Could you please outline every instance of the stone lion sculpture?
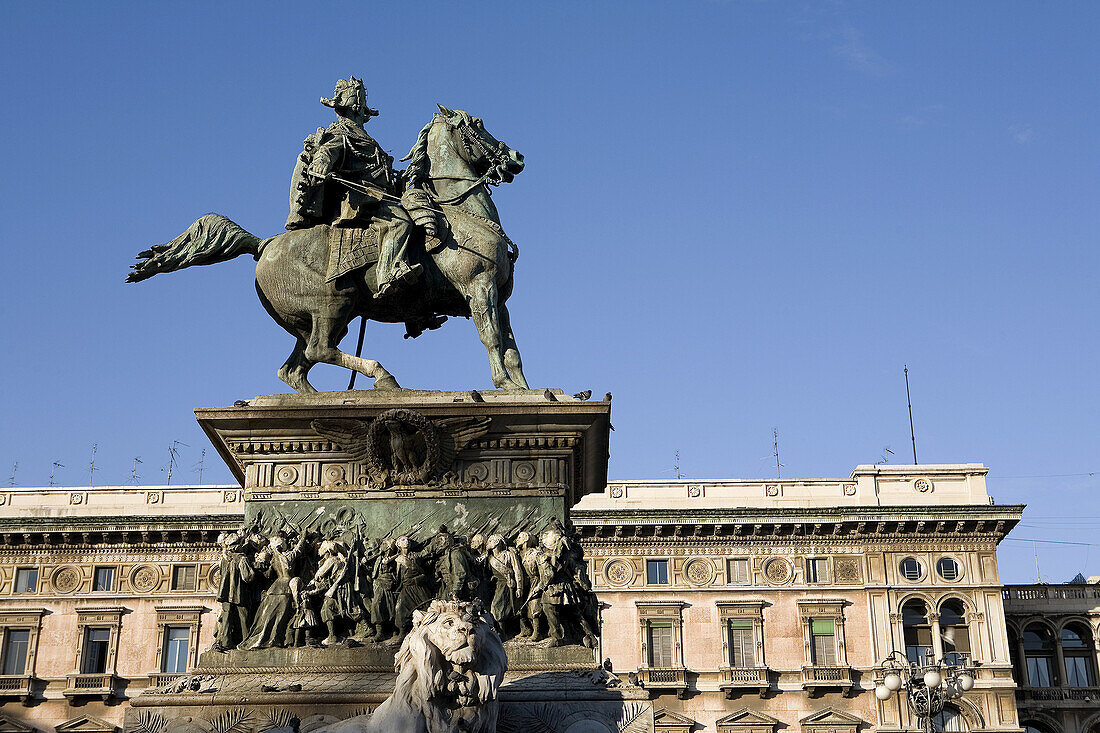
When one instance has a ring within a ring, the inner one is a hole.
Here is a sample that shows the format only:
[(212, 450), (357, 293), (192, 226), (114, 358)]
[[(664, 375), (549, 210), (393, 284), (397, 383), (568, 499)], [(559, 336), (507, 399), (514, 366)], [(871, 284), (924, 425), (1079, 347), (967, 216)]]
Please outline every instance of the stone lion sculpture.
[(495, 733), (498, 714), (497, 692), (507, 669), (507, 658), (493, 618), (479, 603), (435, 600), (423, 611), (414, 611), (413, 628), (405, 638), (395, 658), (397, 676), (394, 692), (371, 715), (352, 718), (325, 729), (327, 733)]

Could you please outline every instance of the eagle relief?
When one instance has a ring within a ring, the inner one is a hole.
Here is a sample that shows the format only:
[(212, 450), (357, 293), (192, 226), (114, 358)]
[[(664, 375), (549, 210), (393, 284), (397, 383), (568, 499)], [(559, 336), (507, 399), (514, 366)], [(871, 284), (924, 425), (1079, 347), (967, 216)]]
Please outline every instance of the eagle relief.
[(318, 419), (311, 423), (312, 428), (347, 452), (352, 460), (364, 464), (372, 488), (383, 489), (393, 486), (422, 485), (438, 481), (453, 469), (456, 455), (472, 441), (487, 434), (491, 421), (490, 417), (458, 417), (433, 420), (414, 410), (399, 408), (385, 411), (371, 421), (340, 419)]

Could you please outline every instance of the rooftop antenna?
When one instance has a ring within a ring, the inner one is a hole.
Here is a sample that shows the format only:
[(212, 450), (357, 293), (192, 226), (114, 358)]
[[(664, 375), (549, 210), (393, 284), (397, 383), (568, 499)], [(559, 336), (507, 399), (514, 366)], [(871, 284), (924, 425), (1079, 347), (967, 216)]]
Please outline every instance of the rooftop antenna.
[(889, 464), (889, 457), (895, 453), (888, 446), (884, 446), (883, 453), (881, 459), (875, 465)]
[(18, 469), (18, 461), (14, 462), (13, 463), (11, 476), (9, 478), (9, 488), (14, 487), (15, 485), (17, 469)]
[(908, 376), (908, 372), (907, 365), (904, 365), (904, 370), (907, 394), (907, 399), (909, 414), (909, 419), (910, 423), (914, 465), (918, 464), (915, 441), (915, 434), (913, 420), (911, 400)]
[(94, 461), (98, 446), (95, 442), (92, 447), (90, 463), (89, 464), (89, 469), (90, 473), (89, 478), (89, 487), (94, 486), (94, 481), (95, 463)]
[(674, 469), (678, 480), (683, 478), (680, 467), (680, 454), (678, 450), (675, 452), (675, 456)]
[(166, 485), (170, 485), (172, 477), (178, 457), (178, 453), (177, 446), (189, 447), (188, 444), (175, 440), (170, 444), (169, 449), (170, 459), (168, 465), (161, 471), (166, 471), (167, 475), (166, 481)]
[(778, 431), (777, 427), (773, 427), (773, 453), (775, 460), (777, 472), (777, 478), (781, 478), (781, 470), (780, 455), (778, 439)]
[(1039, 562), (1037, 548), (1037, 543), (1033, 542), (1033, 548), (1035, 563), (1036, 571), (1037, 583), (1042, 583), (1040, 571), (1039, 566)]
[(132, 465), (131, 476), (131, 485), (136, 486), (138, 481), (140, 477), (137, 471), (137, 466), (143, 463), (140, 457), (134, 457)]
[(64, 464), (54, 461), (51, 466), (49, 481), (49, 486), (52, 487), (56, 486), (54, 478), (56, 468), (65, 467)]
[(206, 449), (202, 449), (199, 462), (197, 462), (195, 471), (198, 475), (198, 484), (201, 485), (202, 483), (202, 477), (204, 469), (204, 464)]

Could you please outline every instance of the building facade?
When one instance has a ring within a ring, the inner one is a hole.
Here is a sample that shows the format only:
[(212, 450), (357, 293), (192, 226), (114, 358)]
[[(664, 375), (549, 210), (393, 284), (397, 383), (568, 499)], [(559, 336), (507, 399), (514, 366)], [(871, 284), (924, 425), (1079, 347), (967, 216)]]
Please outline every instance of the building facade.
[[(573, 511), (602, 607), (601, 658), (609, 659), (615, 676), (644, 687), (655, 704), (657, 730), (834, 733), (918, 730), (919, 724), (897, 698), (879, 703), (873, 693), (876, 666), (894, 650), (916, 659), (953, 657), (978, 666), (976, 687), (942, 717), (938, 726), (953, 731), (1019, 731), (1011, 658), (995, 546), (1020, 518), (1022, 507), (992, 505), (986, 491), (984, 466), (964, 465), (860, 466), (846, 479), (743, 481), (610, 482), (605, 492), (587, 497)], [(0, 498), (0, 732), (104, 733), (120, 731), (127, 701), (148, 687), (165, 685), (183, 674), (213, 642), (218, 533), (241, 526), (243, 494), (238, 486), (8, 489)]]
[(860, 466), (846, 479), (743, 481), (612, 482), (605, 493), (587, 497), (574, 509), (573, 520), (582, 531), (597, 593), (603, 603), (603, 652), (617, 672), (632, 674), (654, 694), (659, 729), (720, 731), (917, 730), (921, 726), (898, 697), (881, 703), (873, 694), (876, 667), (893, 651), (917, 660), (950, 658), (977, 666), (976, 688), (943, 715), (938, 727), (954, 731), (1013, 731), (1019, 729), (995, 547), (1021, 517), (1022, 507), (991, 505), (982, 465)]
[(1021, 724), (1028, 733), (1095, 733), (1100, 730), (1100, 684), (1097, 672), (1100, 661), (1097, 642), (1100, 634), (1100, 578), (1091, 578), (1086, 582), (1062, 584), (1008, 585), (1003, 590), (1009, 645), (1017, 687), (1016, 695)]

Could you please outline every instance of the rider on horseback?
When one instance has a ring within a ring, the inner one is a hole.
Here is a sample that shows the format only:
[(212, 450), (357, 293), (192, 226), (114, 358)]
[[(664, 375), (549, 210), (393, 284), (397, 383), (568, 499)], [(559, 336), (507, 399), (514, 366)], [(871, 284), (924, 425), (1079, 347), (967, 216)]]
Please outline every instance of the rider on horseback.
[(370, 227), (377, 232), (379, 240), (378, 285), (375, 297), (379, 298), (417, 279), (423, 270), (420, 264), (408, 264), (407, 248), (413, 221), (397, 201), (393, 160), (364, 129), (364, 124), (379, 112), (367, 106), (363, 80), (353, 77), (337, 81), (333, 99), (322, 98), (321, 103), (334, 109), (339, 119), (326, 129), (320, 128), (306, 138), (303, 152), (297, 160), (292, 177), (291, 212), (285, 226), (287, 230), (308, 228), (320, 224), (350, 227)]

